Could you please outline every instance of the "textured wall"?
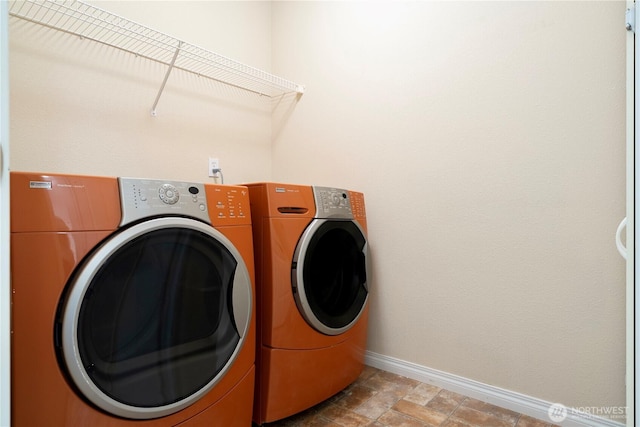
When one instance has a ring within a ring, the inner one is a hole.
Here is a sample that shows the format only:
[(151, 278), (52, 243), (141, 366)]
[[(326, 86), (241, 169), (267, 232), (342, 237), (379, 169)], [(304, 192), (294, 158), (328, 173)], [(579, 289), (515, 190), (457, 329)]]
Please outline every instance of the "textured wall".
[(614, 232), (625, 211), (625, 56), (624, 2), (281, 2), (273, 5), (273, 72), (293, 76), (307, 86), (306, 94), (285, 122), (274, 118), (273, 175), (276, 180), (343, 186), (365, 192), (374, 271), (369, 350), (568, 406), (624, 406), (625, 339), (624, 262), (615, 249)]

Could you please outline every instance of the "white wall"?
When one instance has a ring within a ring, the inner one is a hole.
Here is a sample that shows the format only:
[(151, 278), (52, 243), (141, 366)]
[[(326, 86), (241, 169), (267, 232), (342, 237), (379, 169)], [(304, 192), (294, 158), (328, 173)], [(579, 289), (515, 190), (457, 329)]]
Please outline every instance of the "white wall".
[(289, 75), (307, 85), (305, 94), (273, 141), (273, 176), (275, 180), (342, 186), (365, 191), (374, 271), (369, 350), (567, 406), (625, 406), (625, 284), (623, 259), (617, 254), (613, 237), (618, 223), (625, 214), (625, 41), (624, 2), (279, 2), (273, 4), (273, 73)]
[(624, 265), (613, 244), (614, 231), (624, 212), (624, 2), (139, 2), (103, 2), (101, 6), (214, 51), (305, 84), (306, 92), (297, 105), (288, 99), (277, 105), (179, 72), (172, 75), (153, 119), (149, 113), (165, 68), (89, 42), (10, 20), (12, 170), (160, 177), (206, 181), (206, 157), (219, 156), (227, 182), (273, 180), (349, 187), (366, 192), (374, 273), (369, 350), (568, 406), (624, 406)]

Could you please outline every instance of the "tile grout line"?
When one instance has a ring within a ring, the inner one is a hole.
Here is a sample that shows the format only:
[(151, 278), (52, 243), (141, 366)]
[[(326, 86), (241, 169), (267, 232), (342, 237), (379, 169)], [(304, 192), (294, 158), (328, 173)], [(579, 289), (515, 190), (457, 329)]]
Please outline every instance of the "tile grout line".
[[(455, 413), (465, 401), (469, 399), (469, 398), (465, 396), (456, 406), (447, 416), (447, 417), (441, 424), (441, 425), (447, 422), (448, 421), (452, 420), (452, 418)], [(444, 390), (446, 389), (442, 389), (440, 390)]]

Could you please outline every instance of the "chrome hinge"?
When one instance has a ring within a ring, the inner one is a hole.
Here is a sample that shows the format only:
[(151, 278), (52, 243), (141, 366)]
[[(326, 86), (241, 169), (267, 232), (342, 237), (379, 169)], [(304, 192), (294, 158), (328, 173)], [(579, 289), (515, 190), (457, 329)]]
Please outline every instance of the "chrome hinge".
[(635, 34), (636, 22), (636, 9), (635, 5), (625, 11), (625, 26), (628, 32), (629, 31), (633, 31)]

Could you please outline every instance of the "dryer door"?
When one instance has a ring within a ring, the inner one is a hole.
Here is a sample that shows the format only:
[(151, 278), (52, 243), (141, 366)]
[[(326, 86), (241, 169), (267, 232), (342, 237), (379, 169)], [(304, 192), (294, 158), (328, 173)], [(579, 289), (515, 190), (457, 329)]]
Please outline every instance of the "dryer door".
[(220, 380), (232, 364), (244, 342), (251, 316), (252, 294), (249, 272), (238, 251), (226, 237), (209, 225), (188, 218), (159, 218), (143, 222), (116, 233), (93, 252), (75, 274), (60, 305), (57, 335), (61, 337), (61, 359), (78, 391), (96, 405), (109, 413), (126, 418), (141, 419), (155, 418), (176, 412), (198, 400)]
[(306, 229), (296, 247), (292, 268), (293, 293), (299, 310), (307, 322), (318, 331), (327, 335), (339, 335), (352, 327), (364, 310), (368, 299), (367, 271), (368, 259), (368, 247), (364, 232), (357, 222), (351, 220), (315, 219)]

